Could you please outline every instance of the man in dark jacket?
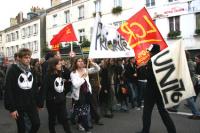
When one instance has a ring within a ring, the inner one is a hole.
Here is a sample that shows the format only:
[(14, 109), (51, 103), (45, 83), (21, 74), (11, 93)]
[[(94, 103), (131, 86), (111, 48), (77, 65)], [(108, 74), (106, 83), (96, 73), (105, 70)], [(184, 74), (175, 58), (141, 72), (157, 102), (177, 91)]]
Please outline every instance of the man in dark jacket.
[[(153, 72), (152, 64), (151, 59), (147, 64), (147, 87), (144, 91), (144, 102), (143, 119), (143, 129), (141, 133), (149, 133), (151, 122), (151, 117), (153, 108), (156, 103), (157, 105), (157, 107), (161, 116), (162, 120), (165, 125), (167, 129), (168, 133), (176, 133), (176, 130), (173, 122), (164, 106), (163, 100), (158, 87), (155, 76)], [(160, 46), (156, 44), (153, 44), (150, 50), (149, 49), (151, 57), (160, 52)]]
[(36, 133), (38, 130), (40, 126), (40, 122), (37, 107), (37, 94), (38, 90), (36, 82), (34, 77), (35, 77), (30, 70), (30, 66), (31, 52), (29, 49), (23, 48), (24, 49), (20, 49), (18, 54), (19, 58), (19, 62), (16, 63), (18, 64), (13, 64), (7, 72), (6, 76), (5, 87), (5, 97), (4, 101), (5, 107), (10, 113), (11, 117), (16, 120), (17, 123), (18, 133), (25, 133), (25, 126), (24, 115), (27, 114), (31, 122), (31, 129), (29, 133)]
[(135, 58), (133, 57), (129, 59), (129, 62), (125, 69), (124, 77), (125, 77), (126, 84), (128, 88), (128, 90), (129, 100), (132, 106), (133, 109), (135, 107), (135, 103), (137, 98), (137, 74), (136, 67)]

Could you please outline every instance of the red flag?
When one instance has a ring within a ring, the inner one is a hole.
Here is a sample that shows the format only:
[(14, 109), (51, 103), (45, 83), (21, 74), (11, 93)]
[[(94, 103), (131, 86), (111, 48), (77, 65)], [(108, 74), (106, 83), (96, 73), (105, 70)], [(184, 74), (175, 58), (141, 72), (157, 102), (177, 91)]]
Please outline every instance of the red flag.
[(59, 45), (60, 42), (68, 42), (77, 41), (76, 35), (75, 35), (72, 24), (68, 24), (70, 25), (65, 26), (58, 34), (54, 36), (50, 43), (52, 45)]
[(57, 45), (52, 45), (52, 50), (54, 51), (58, 51), (59, 49), (59, 44), (55, 44)]
[(119, 27), (118, 32), (125, 38), (128, 43), (134, 50), (137, 62), (137, 64), (140, 64), (145, 63), (149, 60), (150, 56), (146, 49), (152, 44), (159, 44), (161, 49), (162, 50), (167, 47), (167, 45), (156, 26), (145, 8), (143, 8), (128, 20)]

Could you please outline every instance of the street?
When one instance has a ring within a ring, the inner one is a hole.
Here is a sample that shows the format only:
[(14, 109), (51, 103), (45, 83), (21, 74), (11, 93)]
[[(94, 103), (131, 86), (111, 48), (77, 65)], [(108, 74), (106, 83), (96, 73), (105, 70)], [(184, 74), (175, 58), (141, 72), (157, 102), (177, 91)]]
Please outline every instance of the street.
[[(92, 130), (92, 133), (135, 133), (136, 131), (140, 131), (142, 127), (142, 110), (130, 109), (130, 111), (128, 112), (114, 112), (114, 118), (111, 119), (107, 118), (102, 118), (101, 121), (105, 124), (102, 126), (94, 125)], [(184, 106), (184, 103), (179, 107), (179, 111), (184, 112), (188, 112), (188, 114), (182, 113), (176, 114), (178, 113), (171, 113), (171, 116), (175, 124), (177, 131), (177, 133), (200, 133), (200, 120), (191, 120), (187, 118), (187, 116), (190, 112), (188, 108)], [(0, 133), (16, 133), (16, 124), (14, 120), (12, 120), (8, 113), (9, 112), (5, 110), (3, 106), (3, 101), (0, 101)], [(167, 132), (159, 114), (158, 113), (157, 109), (155, 106), (152, 117), (151, 133), (167, 133)], [(41, 126), (39, 130), (39, 133), (48, 133), (48, 117), (46, 109), (45, 109), (40, 112)], [(58, 124), (56, 127), (57, 131), (57, 133), (61, 133), (64, 132), (62, 127)], [(78, 133), (82, 131), (78, 131), (75, 125), (72, 125), (73, 133)]]

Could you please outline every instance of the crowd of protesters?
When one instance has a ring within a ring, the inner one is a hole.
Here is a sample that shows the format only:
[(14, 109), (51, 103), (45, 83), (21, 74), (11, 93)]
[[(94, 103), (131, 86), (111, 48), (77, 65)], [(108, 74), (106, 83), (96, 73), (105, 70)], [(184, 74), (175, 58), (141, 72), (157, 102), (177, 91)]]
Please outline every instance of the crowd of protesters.
[[(157, 104), (159, 112), (165, 125), (169, 133), (175, 133), (176, 131), (175, 126), (163, 104), (160, 92), (159, 91), (149, 63), (139, 66), (136, 65), (136, 61), (134, 57), (129, 58), (107, 59), (100, 59), (94, 60), (78, 57), (75, 59), (65, 60), (61, 58), (59, 52), (51, 51), (46, 54), (45, 59), (31, 59), (31, 50), (23, 48), (19, 50), (19, 52), (15, 54), (15, 62), (7, 67), (7, 71), (3, 66), (0, 70), (0, 99), (4, 98), (5, 108), (10, 111), (11, 117), (16, 120), (17, 123), (18, 133), (36, 133), (40, 126), (40, 121), (38, 111), (44, 108), (44, 101), (47, 108), (48, 115), (49, 133), (56, 133), (55, 126), (57, 122), (62, 125), (66, 133), (72, 133), (68, 119), (67, 109), (72, 111), (70, 115), (70, 119), (73, 124), (77, 124), (78, 130), (91, 133), (90, 129), (93, 128), (93, 124), (100, 125), (104, 125), (99, 118), (103, 117), (110, 119), (114, 117), (114, 111), (120, 111), (127, 112), (133, 108), (140, 110), (144, 107), (143, 112), (143, 129), (141, 133), (148, 133), (150, 129), (151, 115), (154, 104)], [(196, 93), (198, 96), (200, 87), (200, 76), (200, 54), (195, 57), (194, 73), (197, 79), (194, 84)], [(72, 102), (70, 107), (66, 107), (66, 95), (70, 95), (71, 100)], [(195, 116), (189, 117), (192, 119), (200, 119), (200, 112), (194, 112)], [(188, 101), (188, 106), (195, 105), (196, 97), (194, 97), (191, 105)], [(171, 109), (177, 109), (177, 107), (173, 107)]]

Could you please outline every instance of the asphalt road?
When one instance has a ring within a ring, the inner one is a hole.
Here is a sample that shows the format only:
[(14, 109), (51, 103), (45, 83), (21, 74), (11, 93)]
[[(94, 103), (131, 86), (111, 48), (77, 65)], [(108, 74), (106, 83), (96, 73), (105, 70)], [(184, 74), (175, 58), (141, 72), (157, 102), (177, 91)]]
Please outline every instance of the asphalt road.
[[(105, 124), (102, 126), (94, 125), (93, 130), (92, 128), (92, 133), (135, 133), (136, 131), (140, 131), (142, 127), (142, 110), (130, 109), (130, 111), (128, 112), (114, 112), (114, 116), (112, 119), (106, 118), (102, 118), (101, 121)], [(200, 133), (200, 120), (191, 120), (187, 118), (190, 113), (189, 109), (188, 108), (184, 106), (184, 103), (180, 105), (179, 111), (184, 112), (188, 112), (186, 113), (171, 113), (171, 116), (175, 124), (177, 131), (177, 133)], [(16, 125), (15, 121), (10, 118), (8, 111), (4, 110), (3, 103), (4, 102), (0, 101), (0, 133), (16, 133)], [(158, 112), (156, 107), (155, 106), (152, 117), (151, 133), (167, 133), (166, 129), (162, 122), (161, 118)], [(41, 126), (39, 130), (39, 133), (48, 133), (48, 121), (46, 109), (44, 109), (44, 110), (40, 112)], [(58, 123), (57, 127), (56, 125), (57, 133), (64, 133), (64, 132), (62, 128)], [(78, 133), (81, 131), (78, 131), (75, 125), (71, 125), (74, 133)]]

